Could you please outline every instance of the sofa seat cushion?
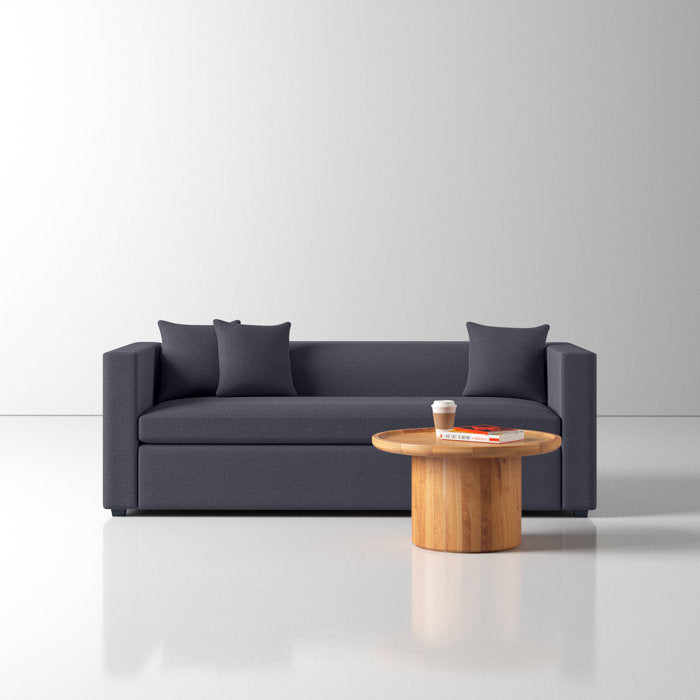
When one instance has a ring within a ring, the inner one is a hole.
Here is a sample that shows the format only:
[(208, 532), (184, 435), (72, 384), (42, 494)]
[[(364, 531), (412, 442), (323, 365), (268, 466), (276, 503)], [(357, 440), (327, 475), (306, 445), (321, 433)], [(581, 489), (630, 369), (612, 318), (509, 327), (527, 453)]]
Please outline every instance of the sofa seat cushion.
[[(432, 422), (430, 405), (435, 397), (203, 397), (173, 400), (157, 404), (139, 418), (139, 437), (142, 443), (163, 444), (369, 444), (373, 433), (392, 429), (431, 426)], [(480, 422), (560, 433), (560, 418), (544, 404), (522, 399), (479, 397), (453, 397), (457, 404), (456, 424), (467, 424)]]

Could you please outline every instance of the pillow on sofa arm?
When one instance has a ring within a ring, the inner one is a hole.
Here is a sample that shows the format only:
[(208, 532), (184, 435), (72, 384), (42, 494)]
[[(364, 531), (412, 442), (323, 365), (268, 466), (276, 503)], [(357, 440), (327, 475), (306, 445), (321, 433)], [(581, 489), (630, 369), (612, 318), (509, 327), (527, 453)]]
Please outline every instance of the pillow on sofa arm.
[(214, 325), (218, 345), (219, 367), (219, 378), (216, 396), (297, 396), (293, 382), (289, 351), (289, 337), (291, 322), (268, 326), (229, 323), (216, 319)]
[(493, 327), (467, 322), (469, 338), (469, 362), (467, 383), (462, 393), (463, 396), (489, 396), (527, 399), (543, 403), (547, 401), (546, 388), (546, 338), (550, 327), (546, 324), (535, 328), (515, 328)]
[[(190, 325), (173, 323), (160, 320), (158, 324), (162, 338), (160, 382), (158, 401), (199, 396), (215, 396), (219, 378), (219, 365), (216, 333), (213, 325)], [(233, 321), (235, 325), (241, 321)]]

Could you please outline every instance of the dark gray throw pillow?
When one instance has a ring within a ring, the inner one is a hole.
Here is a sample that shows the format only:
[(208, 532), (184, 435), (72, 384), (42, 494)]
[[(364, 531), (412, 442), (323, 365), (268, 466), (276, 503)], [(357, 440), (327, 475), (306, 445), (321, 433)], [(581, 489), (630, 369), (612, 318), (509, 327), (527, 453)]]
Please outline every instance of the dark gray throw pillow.
[(219, 365), (219, 380), (216, 396), (297, 396), (293, 383), (289, 351), (289, 337), (291, 322), (268, 326), (227, 323), (220, 320), (214, 320), (214, 327), (218, 343)]
[[(159, 401), (198, 396), (214, 396), (218, 385), (219, 377), (218, 351), (216, 333), (213, 325), (190, 325), (173, 323), (160, 320), (158, 324), (162, 339), (160, 385), (158, 397)], [(235, 325), (241, 321), (234, 321)]]
[(545, 403), (547, 399), (545, 365), (546, 339), (550, 326), (544, 325), (532, 328), (515, 328), (493, 327), (467, 322), (469, 338), (469, 362), (467, 383), (462, 393), (463, 396), (487, 396), (521, 398)]

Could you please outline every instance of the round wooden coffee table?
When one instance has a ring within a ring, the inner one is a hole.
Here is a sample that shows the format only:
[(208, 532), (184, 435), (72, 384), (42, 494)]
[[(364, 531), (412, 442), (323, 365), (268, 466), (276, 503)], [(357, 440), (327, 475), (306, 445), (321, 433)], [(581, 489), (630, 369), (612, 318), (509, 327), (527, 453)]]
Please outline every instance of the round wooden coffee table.
[(436, 438), (433, 427), (380, 432), (372, 436), (372, 444), (380, 450), (412, 457), (412, 540), (417, 546), (431, 550), (461, 552), (488, 552), (515, 548), (521, 543), (521, 457), (552, 452), (561, 446), (561, 437), (550, 433), (526, 430), (524, 440), (501, 444), (449, 441)]

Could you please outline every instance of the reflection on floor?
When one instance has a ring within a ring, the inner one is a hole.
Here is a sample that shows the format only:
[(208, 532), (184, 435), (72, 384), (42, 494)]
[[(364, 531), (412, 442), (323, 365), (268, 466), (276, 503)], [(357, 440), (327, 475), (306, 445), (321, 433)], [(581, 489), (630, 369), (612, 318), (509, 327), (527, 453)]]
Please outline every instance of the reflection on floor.
[[(564, 669), (592, 665), (595, 606), (595, 526), (591, 521), (577, 524), (578, 533), (568, 536), (564, 526), (533, 537), (549, 552), (586, 543), (592, 552), (573, 561), (548, 556), (546, 582), (539, 582), (543, 562), (516, 550), (496, 557), (447, 555), (407, 546), (401, 534), (405, 522), (371, 518), (332, 520), (331, 527), (312, 533), (319, 523), (234, 517), (228, 518), (133, 519), (133, 524), (111, 519), (103, 525), (103, 565), (104, 665), (109, 671), (134, 673), (147, 666), (158, 652), (167, 666), (210, 664), (225, 669), (248, 664), (291, 663), (294, 648), (308, 639), (321, 646), (336, 638), (341, 629), (346, 640), (375, 647), (388, 662), (401, 665), (483, 670), (506, 669), (534, 664), (559, 665)], [(569, 608), (573, 616), (564, 622), (550, 611)], [(396, 553), (387, 557), (393, 539)], [(576, 627), (576, 635), (567, 634), (568, 626)]]
[(114, 697), (128, 693), (143, 697), (472, 697), (665, 696), (689, 697), (699, 681), (695, 639), (700, 615), (696, 584), (700, 577), (700, 472), (693, 448), (700, 431), (700, 419), (687, 419), (673, 442), (673, 460), (666, 445), (646, 437), (644, 419), (602, 419), (600, 427), (600, 508), (588, 519), (539, 515), (523, 518), (523, 546), (510, 552), (468, 555), (439, 553), (415, 548), (410, 544), (410, 519), (405, 516), (192, 515), (146, 514), (115, 518), (100, 510), (99, 418), (4, 418), (0, 420), (1, 489), (15, 496), (3, 512), (3, 532), (11, 534), (5, 553), (8, 574), (3, 581), (3, 658), (10, 661), (0, 683), (4, 697)]

